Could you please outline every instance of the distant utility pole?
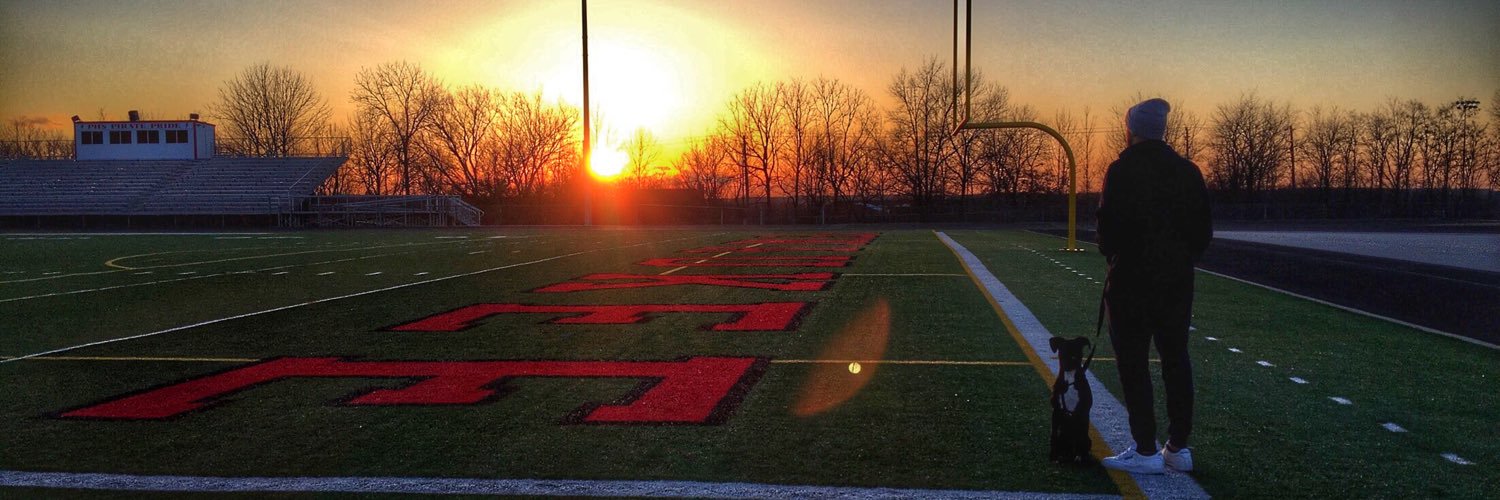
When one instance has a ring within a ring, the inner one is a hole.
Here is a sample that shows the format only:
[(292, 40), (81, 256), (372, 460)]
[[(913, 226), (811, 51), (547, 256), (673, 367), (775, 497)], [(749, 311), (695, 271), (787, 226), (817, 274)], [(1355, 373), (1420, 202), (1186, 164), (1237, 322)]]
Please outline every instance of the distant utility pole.
[(591, 201), (592, 184), (591, 159), (591, 122), (589, 100), (589, 76), (587, 0), (581, 0), (582, 6), (582, 44), (583, 134), (582, 156), (583, 176), (583, 225), (592, 226)]

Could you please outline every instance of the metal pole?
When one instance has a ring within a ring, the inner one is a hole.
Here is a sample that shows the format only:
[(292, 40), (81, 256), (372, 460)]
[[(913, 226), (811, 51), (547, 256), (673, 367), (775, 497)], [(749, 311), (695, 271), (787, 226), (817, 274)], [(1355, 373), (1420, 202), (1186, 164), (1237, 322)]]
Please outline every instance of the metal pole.
[(582, 6), (582, 65), (583, 117), (582, 171), (583, 201), (583, 226), (592, 226), (591, 199), (592, 190), (591, 165), (591, 124), (589, 90), (588, 26), (587, 17), (587, 0), (581, 0)]
[(966, 4), (965, 23), (965, 70), (964, 74), (965, 84), (965, 107), (964, 122), (968, 123), (971, 118), (971, 105), (972, 83), (971, 69), (972, 41), (972, 0), (967, 0)]
[[(991, 122), (971, 123), (971, 108), (972, 80), (971, 76), (972, 44), (972, 0), (966, 0), (965, 27), (965, 101), (964, 122), (960, 129), (1007, 129), (1028, 128), (1042, 131), (1052, 136), (1062, 147), (1068, 160), (1069, 172), (1067, 247), (1063, 250), (1073, 252), (1084, 251), (1076, 245), (1076, 220), (1077, 216), (1076, 199), (1076, 163), (1072, 149), (1064, 137), (1051, 127), (1035, 122)], [(955, 26), (957, 22), (957, 13), (955, 7)]]
[(966, 129), (1009, 129), (1028, 128), (1042, 131), (1052, 136), (1062, 147), (1068, 160), (1069, 168), (1068, 215), (1067, 246), (1064, 251), (1084, 251), (1076, 246), (1076, 164), (1073, 152), (1069, 144), (1061, 134), (1051, 127), (1035, 122), (982, 122), (978, 123), (967, 123), (961, 128)]

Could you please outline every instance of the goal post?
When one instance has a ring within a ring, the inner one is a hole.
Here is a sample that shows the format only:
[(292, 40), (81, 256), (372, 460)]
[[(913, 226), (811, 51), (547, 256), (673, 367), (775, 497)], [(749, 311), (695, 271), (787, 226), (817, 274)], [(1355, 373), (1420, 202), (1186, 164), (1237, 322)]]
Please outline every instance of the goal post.
[[(1067, 231), (1066, 246), (1062, 251), (1079, 252), (1084, 251), (1077, 246), (1076, 235), (1077, 207), (1076, 163), (1074, 154), (1070, 145), (1063, 135), (1053, 128), (1037, 122), (1025, 121), (996, 121), (974, 122), (971, 115), (972, 80), (971, 75), (972, 43), (972, 0), (965, 0), (964, 23), (964, 82), (963, 95), (964, 99), (963, 120), (958, 130), (1017, 129), (1030, 129), (1042, 131), (1055, 139), (1062, 148), (1068, 163)], [(954, 52), (953, 71), (957, 74), (958, 39), (957, 32), (959, 25), (959, 0), (954, 0)]]

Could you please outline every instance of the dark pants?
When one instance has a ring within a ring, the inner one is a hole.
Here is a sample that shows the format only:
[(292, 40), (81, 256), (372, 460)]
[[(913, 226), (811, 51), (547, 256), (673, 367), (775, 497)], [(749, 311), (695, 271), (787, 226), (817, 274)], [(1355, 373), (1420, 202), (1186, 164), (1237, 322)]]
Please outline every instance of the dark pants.
[(1121, 276), (1113, 276), (1106, 295), (1112, 345), (1115, 353), (1132, 435), (1139, 453), (1150, 454), (1156, 449), (1156, 426), (1149, 356), (1151, 342), (1155, 340), (1165, 387), (1168, 418), (1168, 436), (1173, 447), (1186, 447), (1192, 428), (1194, 391), (1191, 362), (1187, 346), (1193, 294), (1193, 271), (1189, 268), (1184, 272), (1174, 272), (1171, 278), (1160, 275), (1138, 280), (1127, 276), (1125, 282), (1116, 282)]

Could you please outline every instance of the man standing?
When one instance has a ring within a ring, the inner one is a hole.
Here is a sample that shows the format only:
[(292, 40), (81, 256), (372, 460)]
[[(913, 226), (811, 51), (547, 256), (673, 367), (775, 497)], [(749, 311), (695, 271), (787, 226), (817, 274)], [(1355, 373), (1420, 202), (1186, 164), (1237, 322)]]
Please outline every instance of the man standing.
[[(1163, 141), (1170, 105), (1160, 98), (1146, 100), (1129, 109), (1125, 118), (1129, 145), (1108, 168), (1098, 211), (1097, 231), (1099, 247), (1110, 265), (1105, 294), (1112, 342), (1135, 446), (1102, 462), (1108, 468), (1138, 473), (1162, 473), (1166, 467), (1181, 471), (1192, 471), (1192, 457), (1187, 441), (1192, 428), (1194, 387), (1187, 345), (1193, 295), (1194, 261), (1203, 253), (1212, 237), (1208, 197), (1202, 175), (1196, 165), (1185, 159)], [(1158, 452), (1149, 352), (1153, 339), (1160, 357), (1169, 423), (1164, 451)]]

